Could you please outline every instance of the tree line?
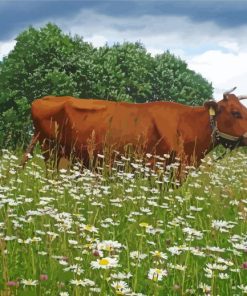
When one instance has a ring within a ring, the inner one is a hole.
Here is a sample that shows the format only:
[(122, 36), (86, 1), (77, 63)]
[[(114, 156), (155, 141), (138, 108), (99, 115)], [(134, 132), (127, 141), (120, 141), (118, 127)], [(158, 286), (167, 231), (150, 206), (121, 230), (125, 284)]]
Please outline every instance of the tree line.
[(211, 84), (200, 75), (189, 69), (185, 61), (167, 51), (160, 55), (152, 56), (140, 42), (133, 43), (125, 42), (121, 44), (117, 43), (112, 46), (107, 45), (97, 48), (85, 41), (79, 35), (73, 36), (63, 33), (61, 29), (54, 24), (50, 23), (39, 29), (31, 27), (17, 35), (15, 48), (0, 62), (0, 148), (9, 147), (14, 148), (21, 144), (25, 144), (29, 141), (32, 128), (30, 113), (31, 102), (35, 99), (47, 95), (68, 95), (80, 98), (90, 98), (141, 103), (144, 102), (168, 100), (190, 105), (201, 105), (204, 101), (212, 96), (213, 89)]

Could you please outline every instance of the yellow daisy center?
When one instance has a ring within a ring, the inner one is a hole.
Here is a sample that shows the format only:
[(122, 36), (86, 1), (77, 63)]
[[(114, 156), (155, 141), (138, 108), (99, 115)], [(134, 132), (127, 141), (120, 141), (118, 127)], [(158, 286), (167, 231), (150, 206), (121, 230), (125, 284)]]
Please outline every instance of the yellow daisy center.
[(108, 265), (109, 264), (109, 260), (105, 258), (104, 258), (100, 260), (99, 259), (99, 264), (102, 265)]
[(141, 222), (139, 225), (142, 227), (148, 227), (149, 225), (149, 224), (145, 222)]
[(92, 230), (92, 226), (90, 225), (86, 225), (85, 228), (85, 230), (91, 231)]

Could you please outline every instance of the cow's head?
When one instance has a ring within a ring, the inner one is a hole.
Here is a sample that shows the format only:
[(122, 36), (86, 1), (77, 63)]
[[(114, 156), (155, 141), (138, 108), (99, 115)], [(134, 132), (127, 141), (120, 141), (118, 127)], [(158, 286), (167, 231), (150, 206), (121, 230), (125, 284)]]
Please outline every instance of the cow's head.
[[(247, 146), (247, 108), (239, 101), (242, 99), (247, 97), (239, 97), (229, 92), (225, 92), (222, 100), (216, 103), (216, 102), (205, 103), (205, 107), (209, 108), (209, 110), (214, 110), (213, 112), (215, 120), (219, 132), (221, 143), (226, 146), (230, 146), (232, 148), (236, 146)], [(235, 146), (234, 142), (237, 144)]]

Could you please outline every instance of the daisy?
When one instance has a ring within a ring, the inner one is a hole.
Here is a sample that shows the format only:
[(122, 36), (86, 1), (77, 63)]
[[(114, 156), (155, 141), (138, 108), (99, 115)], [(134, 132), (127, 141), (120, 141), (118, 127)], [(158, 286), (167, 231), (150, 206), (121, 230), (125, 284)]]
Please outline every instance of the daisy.
[(226, 273), (219, 273), (218, 275), (220, 279), (228, 279), (229, 277), (230, 276)]
[(142, 260), (146, 258), (148, 255), (146, 254), (141, 253), (138, 251), (134, 251), (130, 252), (130, 258), (138, 260)]
[(239, 287), (238, 288), (242, 290), (243, 294), (247, 294), (247, 286), (245, 286), (242, 284), (237, 286)]
[(118, 266), (118, 260), (116, 258), (104, 257), (106, 258), (97, 259), (97, 261), (92, 261), (91, 264), (92, 268), (95, 269), (106, 269), (113, 268)]
[(97, 245), (97, 249), (102, 250), (108, 251), (110, 252), (114, 250), (119, 249), (122, 247), (122, 244), (116, 241), (106, 240), (105, 241), (99, 242)]
[(152, 251), (150, 252), (153, 256), (154, 257), (157, 259), (165, 259), (166, 260), (168, 258), (166, 254), (162, 252), (158, 251)]
[(81, 224), (80, 223), (80, 228), (82, 228), (82, 230), (87, 230), (85, 231), (97, 233), (98, 231), (98, 229), (94, 226), (87, 224), (89, 225)]
[(70, 280), (70, 283), (77, 286), (85, 286), (84, 280), (80, 280), (79, 278), (79, 280), (75, 279), (76, 280)]
[(149, 272), (148, 273), (148, 278), (156, 282), (156, 281), (160, 281), (164, 278), (162, 277), (166, 277), (168, 274), (167, 270), (161, 269), (154, 268), (156, 269), (150, 268)]
[(39, 283), (37, 282), (39, 281), (30, 279), (26, 280), (25, 279), (21, 280), (21, 283), (26, 286), (35, 286)]
[(123, 281), (116, 281), (118, 282), (114, 282), (110, 285), (114, 288), (117, 295), (125, 295), (131, 292), (131, 289), (129, 288), (127, 283)]

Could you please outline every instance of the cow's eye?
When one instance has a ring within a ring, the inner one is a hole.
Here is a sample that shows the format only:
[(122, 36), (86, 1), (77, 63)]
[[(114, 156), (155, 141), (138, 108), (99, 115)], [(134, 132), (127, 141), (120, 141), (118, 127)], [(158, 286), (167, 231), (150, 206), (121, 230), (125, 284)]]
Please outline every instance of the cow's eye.
[(241, 113), (237, 111), (233, 111), (231, 112), (234, 117), (237, 118), (242, 118)]

